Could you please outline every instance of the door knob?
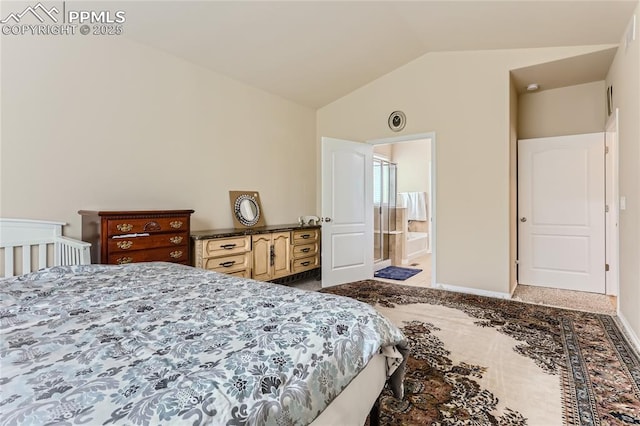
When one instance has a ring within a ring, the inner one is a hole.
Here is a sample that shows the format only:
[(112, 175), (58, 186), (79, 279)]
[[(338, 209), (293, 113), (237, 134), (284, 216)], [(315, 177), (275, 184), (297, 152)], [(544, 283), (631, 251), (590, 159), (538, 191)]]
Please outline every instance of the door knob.
[(525, 217), (523, 217), (519, 220), (524, 223), (525, 222), (527, 221), (527, 218)]
[(325, 222), (331, 222), (332, 219), (329, 217), (324, 217), (323, 220)]

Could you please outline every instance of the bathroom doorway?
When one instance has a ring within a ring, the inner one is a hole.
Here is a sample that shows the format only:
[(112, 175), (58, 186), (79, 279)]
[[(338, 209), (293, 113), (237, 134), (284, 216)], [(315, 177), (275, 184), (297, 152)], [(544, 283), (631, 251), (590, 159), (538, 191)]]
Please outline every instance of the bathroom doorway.
[(373, 161), (373, 193), (374, 241), (374, 269), (377, 270), (392, 264), (390, 256), (391, 252), (390, 241), (390, 233), (395, 231), (396, 217), (397, 175), (397, 165), (391, 162), (383, 156), (374, 154)]
[[(373, 146), (374, 162), (373, 166), (374, 186), (379, 182), (379, 193), (374, 189), (374, 271), (390, 265), (424, 268), (425, 262), (431, 264), (428, 271), (434, 273), (435, 223), (434, 210), (435, 192), (435, 168), (432, 160), (435, 156), (435, 134), (430, 134), (406, 136), (369, 141)], [(428, 282), (433, 282), (435, 275), (430, 274)], [(383, 192), (389, 190), (389, 195)]]

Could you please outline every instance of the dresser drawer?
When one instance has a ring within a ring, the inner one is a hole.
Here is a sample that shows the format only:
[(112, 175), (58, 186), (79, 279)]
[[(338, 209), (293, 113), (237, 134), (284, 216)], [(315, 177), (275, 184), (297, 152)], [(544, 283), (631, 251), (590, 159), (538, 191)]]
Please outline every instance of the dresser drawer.
[(223, 273), (232, 273), (244, 270), (248, 270), (250, 275), (251, 256), (250, 253), (241, 253), (241, 254), (205, 259), (202, 268)]
[(203, 251), (202, 256), (206, 258), (212, 257), (223, 256), (247, 252), (251, 250), (251, 236), (240, 236), (238, 237), (224, 238), (207, 240), (203, 241)]
[(316, 268), (320, 266), (319, 258), (316, 254), (316, 256), (298, 259), (293, 260), (292, 273), (302, 272), (307, 270)]
[(116, 219), (107, 219), (107, 236), (135, 233), (151, 233), (149, 234), (164, 232), (188, 231), (189, 227), (189, 216), (177, 216), (175, 217), (150, 218)]
[(166, 234), (157, 234), (153, 235), (124, 238), (110, 238), (108, 241), (108, 250), (111, 255), (118, 252), (129, 251), (153, 248), (165, 247), (184, 246), (189, 242), (189, 237), (187, 233), (168, 233)]
[(292, 253), (293, 258), (296, 259), (304, 257), (308, 257), (317, 254), (319, 249), (319, 246), (317, 242), (312, 242), (314, 243), (295, 245), (293, 246)]
[(310, 229), (308, 230), (296, 230), (292, 232), (292, 240), (294, 245), (300, 244), (304, 244), (309, 243), (314, 241), (318, 241), (319, 235), (319, 229)]
[(185, 263), (189, 261), (188, 245), (180, 245), (182, 246), (159, 248), (144, 250), (126, 251), (122, 251), (118, 253), (109, 254), (108, 258), (109, 264), (120, 264), (136, 262), (159, 261)]
[[(250, 269), (246, 269), (241, 271), (229, 273), (226, 274), (241, 278), (245, 278), (250, 279), (251, 277), (251, 271)], [(221, 272), (223, 271), (219, 271), (217, 272)]]

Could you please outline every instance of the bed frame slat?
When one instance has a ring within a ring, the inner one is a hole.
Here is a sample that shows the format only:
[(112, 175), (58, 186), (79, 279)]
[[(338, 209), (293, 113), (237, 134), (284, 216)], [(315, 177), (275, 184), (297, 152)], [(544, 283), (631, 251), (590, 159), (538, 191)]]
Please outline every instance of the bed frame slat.
[(39, 248), (38, 259), (39, 263), (38, 268), (39, 269), (45, 268), (47, 265), (47, 245), (45, 244), (39, 244)]
[(22, 245), (22, 269), (23, 273), (26, 273), (31, 272), (31, 246), (29, 245)]
[(5, 277), (9, 277), (13, 276), (14, 272), (14, 247), (12, 246), (6, 246), (4, 252), (4, 257), (5, 257), (4, 261), (5, 271), (4, 275)]

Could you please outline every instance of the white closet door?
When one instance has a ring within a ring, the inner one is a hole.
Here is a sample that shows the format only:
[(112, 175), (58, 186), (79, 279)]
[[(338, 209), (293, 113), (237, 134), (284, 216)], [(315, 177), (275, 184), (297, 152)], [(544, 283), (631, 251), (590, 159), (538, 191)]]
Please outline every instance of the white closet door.
[(519, 283), (523, 284), (600, 293), (605, 293), (605, 206), (604, 133), (520, 140), (518, 147)]

